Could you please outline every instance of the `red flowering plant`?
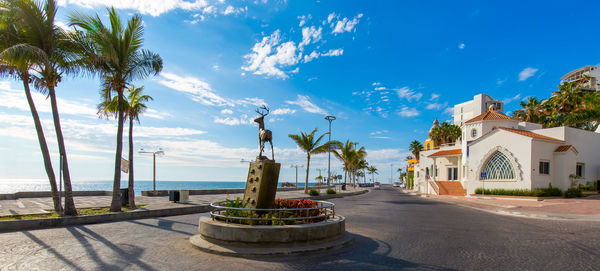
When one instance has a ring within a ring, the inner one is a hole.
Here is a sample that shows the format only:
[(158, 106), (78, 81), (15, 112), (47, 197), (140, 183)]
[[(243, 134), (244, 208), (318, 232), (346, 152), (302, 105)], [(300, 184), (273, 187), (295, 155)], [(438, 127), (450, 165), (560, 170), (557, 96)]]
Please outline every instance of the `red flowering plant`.
[[(285, 209), (308, 208), (313, 208), (318, 207), (318, 202), (313, 202), (312, 200), (308, 199), (291, 200), (287, 199), (275, 199), (275, 209)], [(322, 213), (322, 209), (313, 209), (311, 210), (293, 210), (282, 212), (283, 217), (294, 217), (298, 218), (307, 217), (313, 217), (318, 216)], [(323, 219), (310, 219), (309, 223), (317, 222)]]

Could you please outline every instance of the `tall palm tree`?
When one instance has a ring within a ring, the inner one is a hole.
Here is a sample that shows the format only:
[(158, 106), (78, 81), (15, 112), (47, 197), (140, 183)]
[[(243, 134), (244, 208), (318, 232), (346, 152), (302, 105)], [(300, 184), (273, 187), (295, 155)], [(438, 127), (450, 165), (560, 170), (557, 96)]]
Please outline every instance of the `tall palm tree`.
[(353, 142), (348, 139), (343, 145), (340, 141), (338, 144), (337, 149), (332, 151), (335, 157), (339, 159), (343, 163), (344, 175), (344, 184), (348, 183), (347, 182), (347, 178), (349, 175), (353, 153), (354, 147), (356, 143)]
[(305, 182), (304, 193), (308, 193), (308, 185), (309, 171), (311, 155), (314, 155), (327, 152), (330, 147), (337, 145), (337, 141), (330, 141), (320, 145), (320, 143), (324, 136), (329, 133), (325, 133), (315, 139), (315, 134), (317, 131), (316, 127), (312, 132), (307, 134), (301, 131), (300, 134), (289, 134), (288, 137), (292, 139), (298, 146), (301, 149), (307, 154), (307, 158), (306, 177)]
[(374, 180), (374, 174), (378, 174), (378, 169), (374, 166), (372, 165), (368, 167), (367, 170), (371, 176), (373, 182)]
[(521, 110), (516, 110), (514, 116), (524, 121), (536, 123), (542, 123), (544, 116), (542, 101), (539, 101), (537, 97), (528, 97), (526, 101), (520, 101)]
[(29, 71), (34, 65), (33, 58), (22, 57), (11, 55), (4, 51), (13, 46), (17, 46), (20, 44), (26, 44), (24, 37), (23, 29), (16, 25), (17, 20), (12, 16), (16, 15), (11, 10), (7, 2), (0, 2), (0, 76), (13, 78), (21, 81), (23, 85), (26, 98), (31, 112), (43, 159), (45, 170), (49, 180), (54, 210), (58, 212), (60, 209), (60, 201), (57, 188), (56, 177), (53, 169), (49, 151), (40, 119), (35, 105), (32, 96), (30, 88), (31, 76)]
[[(127, 99), (124, 103), (125, 112), (125, 116), (129, 121), (129, 145), (128, 196), (128, 204), (130, 208), (136, 208), (135, 202), (134, 183), (134, 168), (133, 164), (134, 158), (133, 129), (133, 125), (134, 121), (140, 122), (138, 117), (145, 112), (147, 108), (146, 103), (154, 99), (151, 96), (142, 94), (144, 86), (140, 87), (131, 86), (127, 91), (129, 95)], [(114, 97), (111, 101), (106, 101), (98, 106), (100, 114), (107, 117), (116, 117), (118, 113), (118, 97)]]
[(103, 101), (110, 100), (114, 91), (118, 99), (118, 119), (112, 201), (110, 211), (121, 211), (120, 197), (119, 192), (121, 177), (121, 167), (122, 145), (123, 126), (125, 111), (125, 104), (124, 91), (133, 80), (146, 78), (151, 75), (157, 75), (162, 69), (163, 65), (161, 56), (148, 50), (142, 49), (143, 39), (143, 22), (139, 15), (132, 16), (124, 27), (114, 8), (109, 8), (108, 12), (110, 25), (105, 25), (97, 14), (93, 16), (76, 13), (70, 14), (70, 24), (84, 31), (74, 36), (81, 48), (81, 56), (88, 70), (99, 75), (102, 82), (101, 96)]
[(418, 161), (420, 152), (423, 150), (423, 145), (417, 140), (413, 140), (410, 144), (409, 149), (414, 156)]
[(31, 69), (36, 72), (30, 78), (36, 88), (43, 93), (47, 94), (50, 100), (55, 131), (57, 138), (59, 153), (63, 163), (63, 176), (65, 192), (65, 202), (64, 215), (78, 215), (73, 199), (69, 167), (59, 115), (55, 88), (62, 78), (63, 74), (77, 71), (77, 63), (73, 61), (75, 57), (74, 51), (75, 47), (68, 34), (54, 23), (57, 11), (55, 0), (47, 0), (45, 4), (31, 0), (4, 0), (4, 2), (14, 15), (15, 24), (22, 29), (24, 42), (6, 49), (3, 53), (12, 55), (14, 59), (21, 59), (30, 58), (34, 64)]

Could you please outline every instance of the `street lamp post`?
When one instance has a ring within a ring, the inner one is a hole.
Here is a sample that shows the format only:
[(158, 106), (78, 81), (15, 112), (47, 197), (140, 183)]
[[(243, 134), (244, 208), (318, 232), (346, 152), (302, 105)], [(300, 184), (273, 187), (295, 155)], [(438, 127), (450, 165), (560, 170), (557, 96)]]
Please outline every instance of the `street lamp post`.
[[(331, 179), (330, 168), (331, 148), (329, 145), (328, 150), (328, 171), (327, 184), (329, 187), (330, 183), (330, 177)], [(331, 122), (337, 118), (334, 116), (329, 115), (324, 118), (329, 121), (329, 143), (331, 140)]]
[(303, 168), (303, 165), (291, 165), (290, 168), (295, 168), (296, 170), (296, 188), (298, 188), (298, 168)]
[(156, 155), (164, 155), (164, 151), (160, 148), (156, 151), (145, 151), (144, 149), (140, 149), (139, 153), (142, 154), (152, 154), (153, 156), (153, 194), (156, 195)]

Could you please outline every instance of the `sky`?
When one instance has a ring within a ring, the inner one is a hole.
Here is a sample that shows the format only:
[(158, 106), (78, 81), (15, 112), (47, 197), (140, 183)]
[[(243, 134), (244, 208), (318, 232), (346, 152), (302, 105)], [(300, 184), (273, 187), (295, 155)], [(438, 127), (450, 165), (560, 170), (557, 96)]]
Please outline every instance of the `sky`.
[[(68, 28), (68, 16), (74, 12), (97, 14), (106, 20), (107, 6), (113, 5), (124, 21), (135, 14), (141, 15), (144, 23), (144, 47), (163, 57), (164, 68), (159, 75), (133, 82), (134, 86), (144, 86), (144, 92), (154, 98), (147, 111), (134, 126), (135, 149), (164, 150), (165, 155), (157, 158), (157, 179), (176, 181), (245, 181), (248, 165), (240, 160), (253, 160), (258, 154), (257, 125), (253, 121), (256, 107), (266, 105), (271, 109), (264, 125), (273, 132), (275, 159), (282, 164), (280, 181), (294, 182), (295, 172), (291, 165), (306, 165), (306, 156), (287, 135), (317, 130), (318, 135), (328, 131), (327, 114), (337, 118), (332, 124), (332, 139), (357, 142), (368, 151), (367, 161), (379, 169), (376, 179), (387, 181), (397, 168), (405, 166), (411, 140), (425, 140), (434, 118), (443, 121), (452, 119), (452, 106), (469, 100), (481, 92), (505, 102), (505, 111), (518, 110), (520, 101), (531, 96), (546, 98), (556, 89), (563, 75), (576, 68), (600, 63), (600, 37), (594, 32), (599, 1), (570, 1), (568, 7), (561, 1), (316, 1), (148, 0), (144, 1), (114, 0), (59, 0), (57, 25)], [(112, 180), (116, 135), (116, 120), (98, 117), (96, 107), (100, 100), (98, 78), (87, 75), (74, 75), (64, 77), (57, 87), (58, 104), (73, 181)], [(21, 83), (0, 77), (0, 179), (15, 182), (46, 178), (41, 153)], [(49, 103), (44, 94), (34, 93), (35, 99), (58, 176), (58, 156)], [(135, 176), (137, 180), (152, 180), (152, 156), (135, 153)], [(326, 176), (327, 154), (312, 156), (310, 181), (321, 173)], [(332, 174), (343, 174), (340, 161), (331, 156)], [(127, 130), (125, 126), (124, 157), (127, 152)], [(304, 180), (305, 168), (300, 168), (299, 179)]]

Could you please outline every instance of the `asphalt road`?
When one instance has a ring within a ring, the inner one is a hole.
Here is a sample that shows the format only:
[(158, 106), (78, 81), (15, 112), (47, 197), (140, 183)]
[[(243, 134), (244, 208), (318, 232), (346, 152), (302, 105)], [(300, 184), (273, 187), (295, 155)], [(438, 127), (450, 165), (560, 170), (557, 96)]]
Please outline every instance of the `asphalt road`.
[(355, 244), (342, 249), (314, 254), (273, 258), (246, 259), (217, 256), (199, 251), (190, 245), (187, 239), (197, 233), (197, 222), (199, 215), (190, 215), (38, 230), (0, 233), (0, 269), (5, 270), (120, 270), (124, 269), (155, 270), (389, 270), (449, 270), (600, 270), (600, 223), (590, 222), (542, 220), (504, 216), (402, 194), (391, 188), (383, 188), (364, 195), (335, 199), (337, 213), (347, 217), (346, 229), (355, 236)]

